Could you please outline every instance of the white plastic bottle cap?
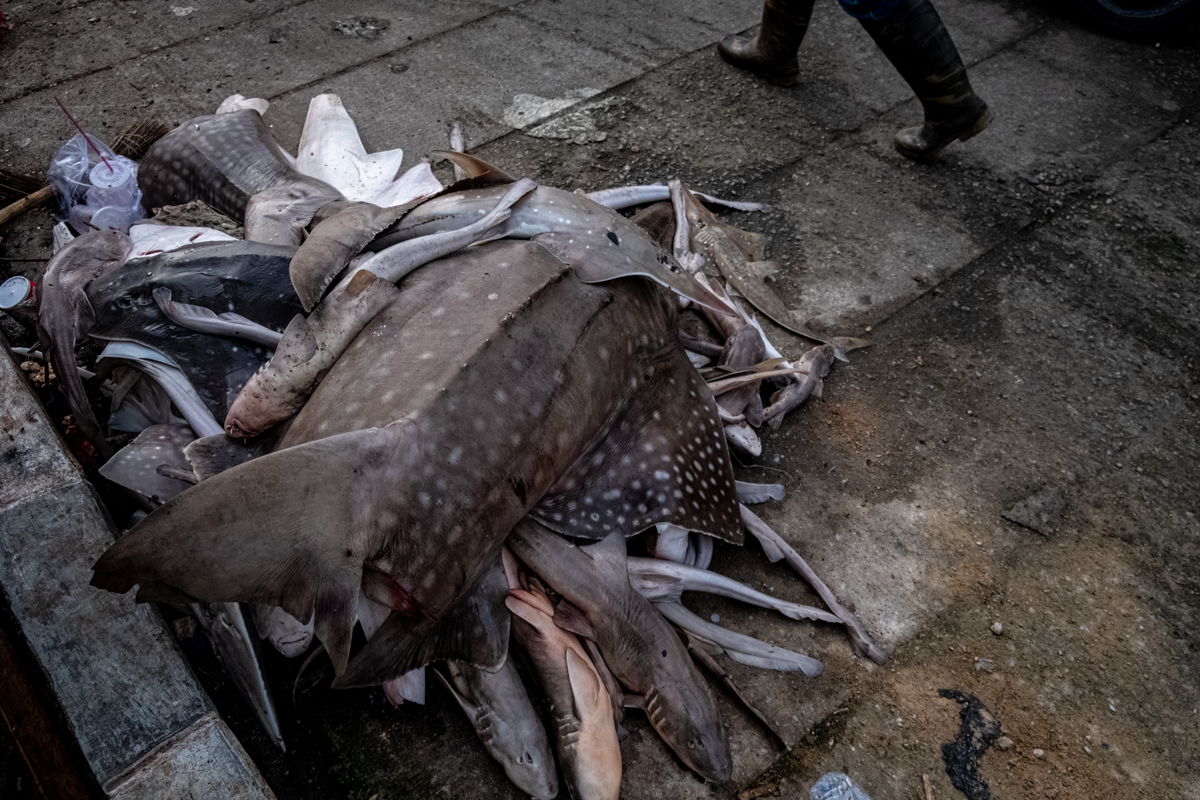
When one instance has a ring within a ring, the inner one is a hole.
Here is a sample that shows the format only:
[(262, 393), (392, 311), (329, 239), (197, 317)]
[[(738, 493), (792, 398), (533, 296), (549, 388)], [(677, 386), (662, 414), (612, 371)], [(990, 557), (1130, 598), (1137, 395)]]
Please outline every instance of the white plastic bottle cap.
[(106, 165), (103, 161), (92, 168), (89, 177), (92, 186), (103, 188), (114, 188), (122, 186), (132, 177), (133, 171), (124, 159), (116, 158), (109, 158)]
[(121, 209), (113, 206), (105, 206), (95, 211), (91, 216), (90, 224), (100, 231), (113, 230), (125, 232), (129, 225), (128, 214)]
[(32, 291), (32, 283), (27, 279), (20, 276), (13, 276), (0, 285), (0, 309), (7, 310), (13, 308), (28, 298)]

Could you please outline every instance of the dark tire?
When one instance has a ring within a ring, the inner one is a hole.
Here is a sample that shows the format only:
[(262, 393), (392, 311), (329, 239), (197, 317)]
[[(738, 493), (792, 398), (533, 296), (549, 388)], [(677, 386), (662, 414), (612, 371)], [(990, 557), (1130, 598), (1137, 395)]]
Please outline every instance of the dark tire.
[(1193, 20), (1200, 5), (1200, 0), (1077, 0), (1078, 6), (1097, 27), (1118, 34), (1141, 34), (1174, 29)]

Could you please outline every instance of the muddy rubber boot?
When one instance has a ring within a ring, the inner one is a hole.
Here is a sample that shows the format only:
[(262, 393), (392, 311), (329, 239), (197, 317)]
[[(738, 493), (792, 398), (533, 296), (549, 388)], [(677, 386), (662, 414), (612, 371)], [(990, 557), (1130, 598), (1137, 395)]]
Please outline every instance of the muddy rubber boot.
[(731, 65), (759, 75), (779, 86), (791, 86), (797, 83), (799, 77), (798, 50), (807, 30), (815, 0), (764, 0), (760, 31), (757, 36), (729, 35), (718, 44), (718, 51), (721, 58)]
[(973, 91), (960, 56), (930, 0), (902, 0), (883, 20), (859, 19), (863, 26), (889, 60), (914, 91), (923, 106), (925, 119), (922, 126), (902, 129), (893, 139), (897, 151), (908, 158), (919, 161), (929, 159), (954, 140), (964, 141), (982, 132), (991, 123), (992, 115), (986, 103)]

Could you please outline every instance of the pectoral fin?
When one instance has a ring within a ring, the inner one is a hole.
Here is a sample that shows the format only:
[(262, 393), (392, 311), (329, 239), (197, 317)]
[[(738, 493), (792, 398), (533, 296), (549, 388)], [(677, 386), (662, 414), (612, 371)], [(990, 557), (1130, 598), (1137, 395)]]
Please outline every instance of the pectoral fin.
[(365, 497), (407, 440), (405, 428), (384, 428), (341, 434), (266, 455), (211, 477), (169, 501), (117, 541), (95, 565), (92, 586), (121, 593), (139, 584), (138, 602), (255, 602), (278, 606), (300, 620), (315, 615), (315, 632), (327, 649), (339, 674), (346, 669), (365, 556), (381, 545)]
[(587, 713), (594, 712), (608, 703), (608, 697), (592, 665), (582, 656), (569, 647), (566, 651), (566, 663), (568, 676), (578, 716), (582, 718)]

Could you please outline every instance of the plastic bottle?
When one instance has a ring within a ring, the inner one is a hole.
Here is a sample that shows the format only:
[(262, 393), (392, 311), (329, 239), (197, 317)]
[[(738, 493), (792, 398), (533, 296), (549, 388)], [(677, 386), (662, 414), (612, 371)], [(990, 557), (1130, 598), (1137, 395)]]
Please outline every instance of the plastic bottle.
[(812, 787), (809, 792), (811, 800), (870, 800), (869, 796), (860, 788), (853, 783), (849, 777), (842, 773), (833, 772), (823, 775)]

